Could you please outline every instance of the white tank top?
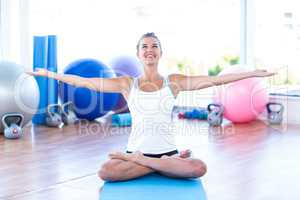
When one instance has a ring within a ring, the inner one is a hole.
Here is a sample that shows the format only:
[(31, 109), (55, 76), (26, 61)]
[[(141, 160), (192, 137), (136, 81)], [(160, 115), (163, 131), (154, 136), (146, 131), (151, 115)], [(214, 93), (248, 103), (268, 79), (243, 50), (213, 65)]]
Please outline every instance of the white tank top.
[(165, 77), (163, 87), (159, 90), (151, 92), (146, 92), (139, 89), (138, 78), (134, 78), (128, 100), (128, 107), (130, 111), (132, 118), (132, 126), (127, 147), (127, 151), (140, 151), (147, 154), (159, 154), (168, 152), (176, 150), (175, 139), (175, 127), (172, 121), (171, 115), (175, 100), (174, 96), (169, 86), (168, 82), (168, 78)]

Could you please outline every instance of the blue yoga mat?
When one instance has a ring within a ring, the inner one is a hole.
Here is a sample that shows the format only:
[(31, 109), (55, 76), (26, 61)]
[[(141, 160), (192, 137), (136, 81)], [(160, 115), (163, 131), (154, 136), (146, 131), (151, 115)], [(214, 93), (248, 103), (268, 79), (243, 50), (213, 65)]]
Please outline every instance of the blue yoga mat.
[(127, 181), (117, 182), (105, 182), (102, 190), (100, 193), (100, 200), (206, 200), (206, 195), (200, 179), (176, 179), (170, 178), (154, 173), (140, 178)]
[[(47, 68), (48, 70), (53, 72), (57, 72), (57, 39), (56, 35), (49, 35), (48, 38), (48, 49), (47, 64)], [(48, 100), (47, 105), (52, 104), (57, 104), (58, 102), (58, 81), (50, 78), (48, 80)]]
[[(46, 113), (48, 94), (47, 90), (48, 86), (47, 82), (47, 78), (43, 77), (35, 77), (36, 81), (37, 81), (40, 93), (40, 98), (38, 110), (37, 114), (34, 115), (32, 119), (33, 124), (45, 124), (46, 118)], [(33, 71), (37, 68), (47, 68), (47, 48), (48, 42), (47, 37), (43, 36), (34, 36), (34, 43), (33, 64)]]

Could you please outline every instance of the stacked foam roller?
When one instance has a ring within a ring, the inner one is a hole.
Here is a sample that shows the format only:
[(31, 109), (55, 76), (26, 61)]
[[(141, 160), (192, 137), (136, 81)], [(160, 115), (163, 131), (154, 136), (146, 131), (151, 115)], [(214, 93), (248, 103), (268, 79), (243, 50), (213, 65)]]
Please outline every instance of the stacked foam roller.
[[(34, 41), (33, 64), (33, 68), (34, 72), (37, 68), (42, 68), (47, 69), (50, 71), (57, 72), (57, 37), (54, 35), (49, 35), (47, 36), (34, 36)], [(49, 104), (58, 104), (58, 82), (53, 79), (42, 77), (35, 77), (39, 87), (40, 95), (40, 100), (37, 114), (35, 114), (32, 120), (33, 124), (41, 125), (45, 125), (46, 121), (46, 109)]]

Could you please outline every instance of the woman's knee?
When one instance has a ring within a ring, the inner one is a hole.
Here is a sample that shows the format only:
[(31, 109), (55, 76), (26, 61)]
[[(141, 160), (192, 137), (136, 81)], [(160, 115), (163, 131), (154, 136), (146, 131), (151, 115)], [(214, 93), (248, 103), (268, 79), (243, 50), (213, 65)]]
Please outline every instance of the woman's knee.
[(202, 161), (197, 159), (193, 159), (192, 161), (191, 159), (192, 170), (193, 168), (192, 173), (195, 178), (197, 178), (203, 176), (205, 173), (206, 175), (207, 169), (207, 168), (206, 164)]
[(120, 160), (109, 160), (109, 161), (103, 164), (98, 172), (98, 177), (105, 181), (116, 181), (118, 173), (117, 166), (118, 165), (123, 161)]

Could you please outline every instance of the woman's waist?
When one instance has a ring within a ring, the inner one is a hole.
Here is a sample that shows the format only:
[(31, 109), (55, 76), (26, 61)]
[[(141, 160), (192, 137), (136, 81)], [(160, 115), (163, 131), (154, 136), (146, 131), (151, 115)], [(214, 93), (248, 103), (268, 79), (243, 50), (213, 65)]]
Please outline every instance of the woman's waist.
[[(162, 152), (161, 150), (159, 153), (155, 152), (148, 152), (144, 153), (142, 152), (144, 156), (156, 158), (160, 158), (164, 156), (171, 156), (175, 155), (179, 153), (178, 150), (173, 148), (175, 150), (167, 150), (167, 152), (165, 151)], [(132, 151), (128, 151), (127, 149), (126, 153), (133, 153)]]
[(167, 135), (172, 134), (174, 133), (176, 128), (175, 124), (171, 121), (160, 121), (138, 120), (140, 121), (136, 121), (132, 122), (131, 131), (132, 134), (155, 135)]
[(128, 142), (127, 149), (129, 151), (140, 151), (144, 153), (148, 153), (157, 154), (166, 152), (171, 151), (176, 149), (176, 145), (175, 138), (172, 134), (167, 137), (163, 136), (158, 137), (156, 136), (150, 136), (142, 135), (138, 136), (134, 135), (131, 135)]

